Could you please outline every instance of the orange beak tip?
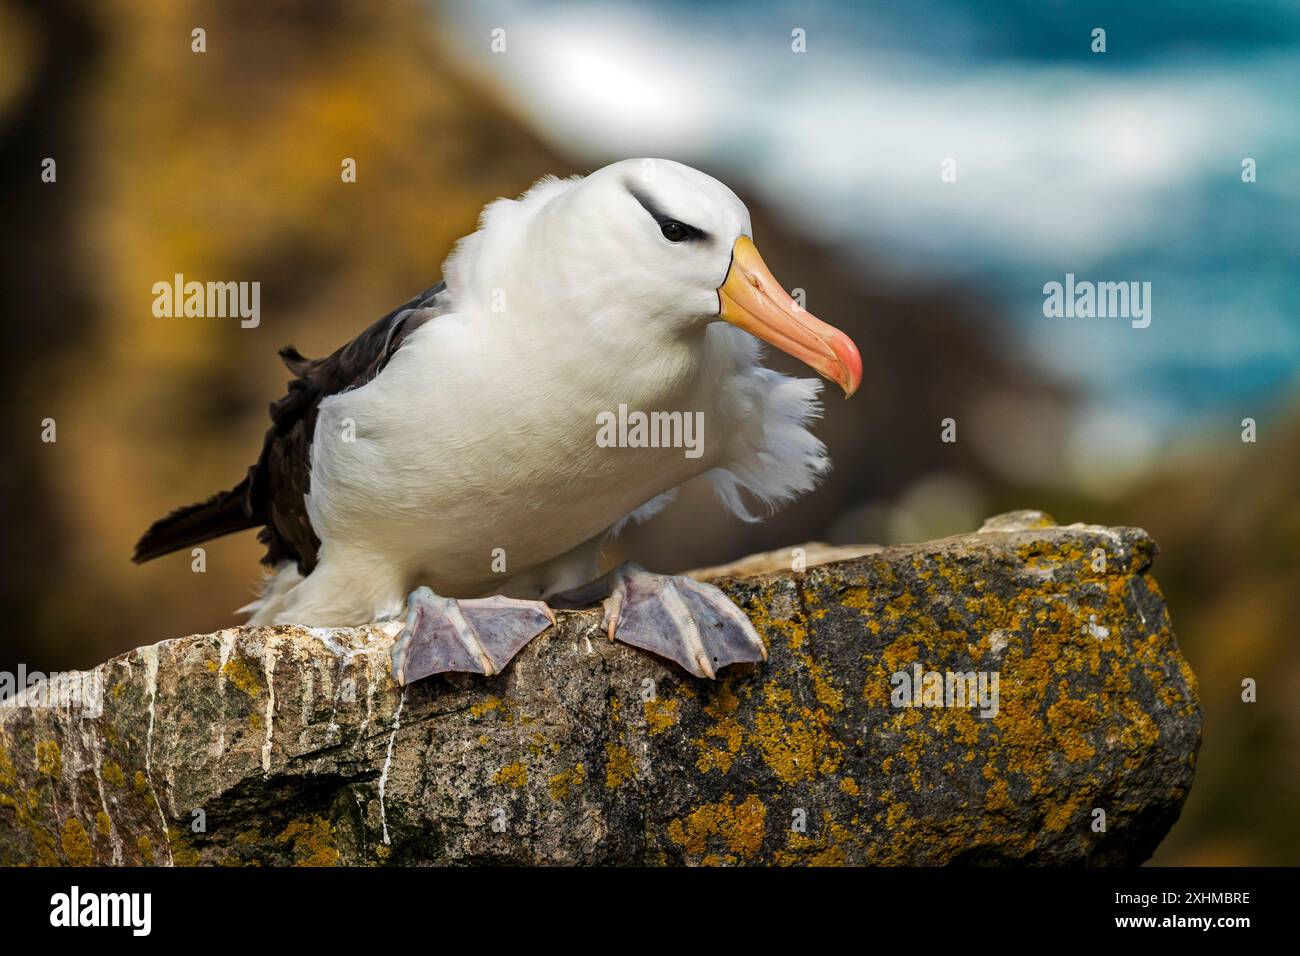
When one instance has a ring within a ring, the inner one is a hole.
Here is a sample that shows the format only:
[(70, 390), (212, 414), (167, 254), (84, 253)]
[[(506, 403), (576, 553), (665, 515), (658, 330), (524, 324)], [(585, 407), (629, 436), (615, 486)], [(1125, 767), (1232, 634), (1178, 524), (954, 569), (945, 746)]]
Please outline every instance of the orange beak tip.
[(732, 263), (723, 285), (719, 287), (720, 317), (808, 365), (825, 378), (838, 384), (848, 399), (858, 390), (863, 372), (861, 356), (855, 344), (845, 333), (819, 320), (791, 297), (774, 278), (749, 238), (742, 235), (734, 244)]
[(832, 348), (838, 361), (844, 370), (845, 380), (840, 383), (844, 391), (846, 399), (850, 398), (858, 389), (861, 383), (863, 374), (863, 367), (860, 353), (855, 344), (847, 335), (836, 330), (836, 334), (832, 342)]

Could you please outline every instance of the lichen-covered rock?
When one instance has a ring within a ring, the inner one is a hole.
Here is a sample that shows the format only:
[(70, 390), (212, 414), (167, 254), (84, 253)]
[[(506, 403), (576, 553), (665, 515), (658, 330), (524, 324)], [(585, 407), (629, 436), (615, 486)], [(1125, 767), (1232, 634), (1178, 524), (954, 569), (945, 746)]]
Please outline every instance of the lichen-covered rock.
[(566, 613), (497, 677), (439, 676), (402, 690), (391, 681), (388, 652), (397, 625), (329, 631), (294, 627), (238, 628), (138, 649), (99, 666), (103, 710), (9, 708), (0, 712), (0, 863), (134, 864), (699, 863), (761, 864), (1136, 863), (1148, 856), (1176, 818), (1190, 786), (1202, 726), (1195, 679), (1179, 651), (1150, 566), (1156, 546), (1140, 529), (1056, 526), (1042, 514), (1020, 512), (971, 534), (789, 573), (722, 582), (771, 646), (768, 664), (734, 668), (716, 683), (693, 679), (674, 667), (602, 636), (598, 611)]

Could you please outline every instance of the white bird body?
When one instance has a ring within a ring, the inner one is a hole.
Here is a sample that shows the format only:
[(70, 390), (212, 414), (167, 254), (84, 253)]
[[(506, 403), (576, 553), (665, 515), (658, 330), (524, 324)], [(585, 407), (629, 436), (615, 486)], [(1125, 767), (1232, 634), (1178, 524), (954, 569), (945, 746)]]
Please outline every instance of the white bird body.
[[(406, 612), (406, 626), (392, 649), (394, 674), (401, 683), (450, 670), (494, 674), (555, 618), (549, 606), (604, 600), (610, 636), (677, 661), (694, 675), (713, 677), (721, 666), (765, 659), (767, 651), (745, 615), (712, 586), (626, 566), (597, 577), (601, 545), (626, 521), (650, 517), (688, 480), (709, 479), (730, 511), (752, 521), (745, 494), (766, 510), (810, 489), (829, 466), (823, 445), (807, 428), (818, 413), (819, 380), (786, 377), (760, 365), (761, 338), (806, 363), (851, 394), (861, 381), (861, 357), (847, 336), (810, 315), (777, 284), (753, 245), (747, 208), (725, 185), (694, 169), (664, 160), (628, 160), (571, 180), (543, 179), (520, 199), (494, 201), (444, 264), (445, 281), (409, 301), (325, 359), (307, 360), (290, 348), (280, 353), (296, 378), (276, 404), (261, 456), (238, 486), (156, 521), (136, 547), (137, 562), (258, 525), (274, 571), (253, 611), (252, 624), (356, 625)], [(609, 428), (639, 418), (655, 434)]]
[[(694, 477), (711, 474), (727, 502), (744, 515), (737, 484), (770, 505), (810, 489), (828, 465), (823, 444), (805, 427), (818, 413), (819, 380), (795, 380), (759, 366), (760, 346), (751, 335), (719, 322), (682, 328), (648, 320), (645, 313), (575, 307), (590, 287), (531, 289), (520, 258), (493, 254), (515, 247), (542, 207), (574, 182), (545, 182), (503, 214), (498, 201), (484, 217), (484, 229), (460, 245), (445, 267), (453, 309), (415, 330), (378, 377), (363, 386), (323, 399), (314, 435), (308, 514), (322, 542), (319, 565), (304, 582), (292, 567), (281, 568), (252, 623), (356, 624), (395, 614), (412, 588), (422, 583), (441, 594), (470, 597), (490, 593), (541, 598), (594, 577), (601, 545), (614, 526)], [(596, 441), (599, 415), (615, 413), (621, 403), (631, 410), (703, 413), (702, 455), (692, 459), (680, 448), (603, 448)], [(505, 308), (494, 310), (491, 295), (459, 295), (458, 288), (484, 288), (505, 290)]]

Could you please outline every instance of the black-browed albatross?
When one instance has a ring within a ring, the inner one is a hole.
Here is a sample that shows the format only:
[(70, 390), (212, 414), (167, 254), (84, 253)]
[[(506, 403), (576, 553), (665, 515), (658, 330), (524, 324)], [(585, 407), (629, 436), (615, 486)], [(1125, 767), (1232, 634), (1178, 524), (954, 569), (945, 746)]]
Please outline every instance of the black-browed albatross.
[[(444, 279), (383, 318), (327, 358), (309, 360), (287, 347), (280, 354), (295, 378), (276, 403), (260, 457), (239, 485), (155, 522), (136, 547), (137, 563), (232, 532), (258, 527), (271, 571), (250, 623), (349, 626), (406, 615), (392, 654), (394, 675), (402, 685), (444, 670), (493, 674), (555, 620), (549, 606), (574, 607), (603, 601), (609, 636), (676, 661), (697, 677), (713, 677), (726, 664), (766, 659), (766, 649), (745, 615), (712, 585), (624, 564), (598, 577), (601, 546), (627, 520), (642, 520), (662, 508), (681, 484), (698, 477), (712, 481), (725, 507), (752, 521), (742, 491), (769, 509), (809, 490), (829, 465), (823, 445), (806, 427), (818, 412), (819, 381), (786, 377), (760, 365), (760, 339), (798, 358), (851, 395), (861, 381), (861, 360), (852, 340), (800, 307), (772, 277), (752, 241), (749, 211), (729, 188), (702, 172), (668, 160), (627, 160), (573, 179), (544, 178), (517, 200), (501, 199), (486, 206), (476, 232), (460, 241), (444, 264)], [(597, 442), (597, 423), (621, 408), (693, 416), (703, 424), (702, 443), (689, 454), (659, 442)]]

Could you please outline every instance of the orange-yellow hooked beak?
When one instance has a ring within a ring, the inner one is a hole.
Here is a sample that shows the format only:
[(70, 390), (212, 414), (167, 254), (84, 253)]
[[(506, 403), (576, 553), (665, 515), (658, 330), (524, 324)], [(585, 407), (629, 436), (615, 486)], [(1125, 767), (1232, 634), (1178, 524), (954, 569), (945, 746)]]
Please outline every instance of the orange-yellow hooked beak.
[(821, 321), (797, 304), (775, 279), (760, 256), (752, 240), (742, 235), (735, 242), (729, 273), (718, 290), (721, 318), (807, 364), (825, 378), (838, 384), (848, 398), (859, 388), (862, 375), (861, 357), (853, 341), (844, 333)]

